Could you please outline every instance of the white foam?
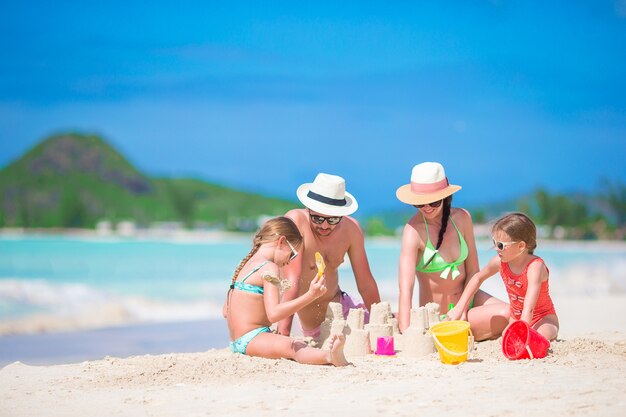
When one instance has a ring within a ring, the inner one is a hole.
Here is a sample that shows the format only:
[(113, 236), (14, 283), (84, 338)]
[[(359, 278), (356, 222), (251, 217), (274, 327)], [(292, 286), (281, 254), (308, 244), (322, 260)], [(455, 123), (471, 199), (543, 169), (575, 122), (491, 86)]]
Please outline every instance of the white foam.
[(7, 302), (13, 302), (46, 309), (71, 310), (77, 307), (87, 304), (100, 304), (109, 300), (110, 296), (85, 284), (74, 283), (54, 284), (44, 280), (26, 280), (8, 279), (6, 280), (0, 280), (0, 300)]
[[(99, 315), (98, 320), (106, 324), (109, 320), (118, 324), (121, 322), (155, 322), (196, 320), (216, 318), (221, 317), (222, 300), (212, 300), (206, 299), (178, 301), (152, 299), (144, 296), (121, 295), (99, 289), (85, 284), (67, 283), (51, 283), (44, 280), (27, 280), (5, 279), (0, 281), (0, 304), (9, 305), (13, 304), (21, 307), (19, 311), (26, 311), (40, 320), (43, 315), (57, 318), (62, 317), (68, 320), (97, 313)], [(2, 321), (28, 320), (28, 315), (18, 317), (4, 317)], [(110, 320), (106, 318), (110, 314)]]

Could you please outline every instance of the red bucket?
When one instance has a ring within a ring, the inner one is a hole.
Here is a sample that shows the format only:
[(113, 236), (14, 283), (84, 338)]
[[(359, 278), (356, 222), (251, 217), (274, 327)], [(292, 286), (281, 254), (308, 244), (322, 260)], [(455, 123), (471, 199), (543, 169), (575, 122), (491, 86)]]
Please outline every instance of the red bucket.
[(547, 354), (550, 343), (547, 339), (535, 330), (530, 327), (525, 321), (519, 320), (512, 323), (507, 329), (503, 336), (502, 345), (504, 356), (511, 360), (540, 358), (544, 358)]

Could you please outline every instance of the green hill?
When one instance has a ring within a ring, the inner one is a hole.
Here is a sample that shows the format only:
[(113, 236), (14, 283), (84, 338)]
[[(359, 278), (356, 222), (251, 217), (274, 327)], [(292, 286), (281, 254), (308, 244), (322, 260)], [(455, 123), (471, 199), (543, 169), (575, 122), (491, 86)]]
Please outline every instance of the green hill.
[(251, 228), (254, 220), (261, 215), (279, 215), (296, 206), (295, 202), (243, 192), (194, 179), (151, 178), (135, 168), (118, 152), (98, 136), (70, 133), (53, 136), (41, 142), (17, 160), (0, 170), (0, 227), (67, 227), (94, 227), (98, 221), (106, 219), (115, 222), (122, 220), (132, 220), (140, 225), (147, 226), (154, 222), (181, 221), (190, 226), (201, 223), (207, 226), (230, 229)]

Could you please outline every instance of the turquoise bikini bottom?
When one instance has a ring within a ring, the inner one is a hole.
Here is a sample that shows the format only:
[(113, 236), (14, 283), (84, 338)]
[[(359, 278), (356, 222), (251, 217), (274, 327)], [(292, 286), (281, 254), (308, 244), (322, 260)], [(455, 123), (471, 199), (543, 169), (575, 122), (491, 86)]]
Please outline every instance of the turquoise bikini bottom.
[(246, 354), (247, 347), (250, 342), (258, 335), (262, 333), (270, 332), (270, 327), (262, 327), (260, 328), (254, 329), (248, 332), (242, 336), (230, 343), (230, 348), (233, 353), (237, 353)]

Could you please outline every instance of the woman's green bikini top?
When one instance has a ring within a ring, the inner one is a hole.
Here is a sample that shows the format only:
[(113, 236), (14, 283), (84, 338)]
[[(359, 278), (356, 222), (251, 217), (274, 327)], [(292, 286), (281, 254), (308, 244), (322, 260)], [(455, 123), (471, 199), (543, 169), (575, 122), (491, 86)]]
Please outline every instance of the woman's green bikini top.
[(424, 253), (417, 266), (416, 269), (419, 272), (429, 273), (434, 272), (441, 272), (440, 277), (446, 280), (450, 274), (453, 280), (457, 278), (460, 274), (458, 267), (461, 264), (468, 258), (468, 247), (466, 241), (451, 217), (450, 220), (457, 231), (460, 244), (460, 254), (458, 259), (450, 263), (447, 263), (434, 247), (428, 234), (428, 226), (425, 218), (423, 217), (425, 225), (427, 237), (427, 242), (424, 249)]

